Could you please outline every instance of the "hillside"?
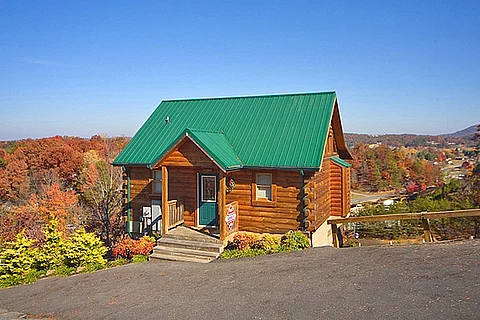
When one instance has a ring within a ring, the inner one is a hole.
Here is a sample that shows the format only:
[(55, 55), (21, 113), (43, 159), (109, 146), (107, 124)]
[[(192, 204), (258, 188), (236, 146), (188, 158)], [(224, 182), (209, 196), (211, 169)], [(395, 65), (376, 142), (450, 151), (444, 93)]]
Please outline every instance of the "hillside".
[(453, 146), (463, 145), (469, 147), (476, 145), (472, 139), (477, 130), (477, 125), (473, 125), (469, 127), (449, 134), (433, 135), (401, 134), (369, 134), (345, 133), (345, 139), (348, 147), (353, 148), (359, 143), (372, 144), (384, 144), (393, 147), (430, 147), (434, 146), (438, 148), (450, 148)]
[(467, 138), (472, 138), (477, 131), (477, 127), (480, 126), (480, 124), (476, 124), (462, 130), (457, 131), (453, 133), (441, 135), (447, 137)]

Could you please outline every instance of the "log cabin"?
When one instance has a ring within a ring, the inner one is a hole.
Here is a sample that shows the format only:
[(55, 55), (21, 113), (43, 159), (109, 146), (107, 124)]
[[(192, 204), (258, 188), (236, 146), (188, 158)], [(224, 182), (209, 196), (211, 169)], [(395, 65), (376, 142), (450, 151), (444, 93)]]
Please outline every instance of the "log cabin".
[(350, 207), (350, 165), (346, 160), (353, 159), (344, 140), (336, 92), (306, 93), (193, 99), (163, 100), (112, 164), (123, 167), (125, 177), (127, 230), (131, 233), (142, 233), (146, 227), (166, 234), (178, 224), (201, 230), (214, 230), (222, 242), (237, 231), (282, 234), (290, 230), (302, 230), (310, 236), (312, 246), (332, 244), (332, 232), (325, 221), (331, 216), (346, 217)]

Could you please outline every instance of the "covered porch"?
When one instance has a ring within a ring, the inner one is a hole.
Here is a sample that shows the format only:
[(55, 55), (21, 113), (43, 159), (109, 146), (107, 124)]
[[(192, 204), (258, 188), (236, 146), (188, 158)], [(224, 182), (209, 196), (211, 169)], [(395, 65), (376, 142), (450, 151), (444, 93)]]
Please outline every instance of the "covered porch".
[[(181, 225), (187, 226), (195, 230), (208, 233), (219, 239), (222, 243), (226, 243), (229, 236), (238, 231), (238, 202), (226, 202), (226, 174), (220, 170), (216, 172), (209, 170), (196, 169), (193, 173), (191, 170), (181, 170), (181, 168), (170, 168), (164, 165), (160, 169), (162, 178), (161, 197), (162, 221), (161, 219), (162, 234), (167, 235), (173, 229)], [(179, 172), (188, 172), (195, 175), (195, 187), (178, 185), (183, 180), (178, 178), (170, 179), (170, 175), (171, 171), (180, 176)], [(185, 202), (187, 202), (187, 210), (186, 209)], [(182, 199), (182, 196), (188, 199)]]

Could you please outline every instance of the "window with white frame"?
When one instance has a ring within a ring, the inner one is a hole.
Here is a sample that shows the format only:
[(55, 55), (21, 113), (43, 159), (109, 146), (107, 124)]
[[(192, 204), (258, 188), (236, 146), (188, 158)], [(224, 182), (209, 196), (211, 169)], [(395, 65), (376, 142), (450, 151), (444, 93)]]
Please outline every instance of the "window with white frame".
[(256, 200), (267, 200), (272, 201), (272, 175), (268, 173), (257, 173), (256, 176)]
[(162, 191), (162, 171), (160, 170), (153, 170), (153, 193), (161, 193)]

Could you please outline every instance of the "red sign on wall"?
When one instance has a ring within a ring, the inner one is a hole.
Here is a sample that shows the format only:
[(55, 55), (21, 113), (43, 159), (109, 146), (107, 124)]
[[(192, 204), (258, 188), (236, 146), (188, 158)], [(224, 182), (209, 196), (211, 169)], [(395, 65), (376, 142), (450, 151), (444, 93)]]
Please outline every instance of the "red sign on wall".
[(235, 208), (233, 205), (229, 205), (226, 216), (226, 223), (228, 227), (228, 230), (231, 231), (233, 230), (236, 220), (236, 213)]

